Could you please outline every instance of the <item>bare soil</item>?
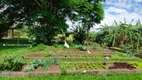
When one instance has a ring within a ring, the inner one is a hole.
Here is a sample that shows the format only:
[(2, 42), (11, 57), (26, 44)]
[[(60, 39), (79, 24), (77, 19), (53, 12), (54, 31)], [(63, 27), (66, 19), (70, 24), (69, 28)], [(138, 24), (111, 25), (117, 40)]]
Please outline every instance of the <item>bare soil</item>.
[(26, 54), (25, 58), (44, 58), (44, 54), (39, 54), (35, 53), (37, 54), (32, 53), (27, 55)]

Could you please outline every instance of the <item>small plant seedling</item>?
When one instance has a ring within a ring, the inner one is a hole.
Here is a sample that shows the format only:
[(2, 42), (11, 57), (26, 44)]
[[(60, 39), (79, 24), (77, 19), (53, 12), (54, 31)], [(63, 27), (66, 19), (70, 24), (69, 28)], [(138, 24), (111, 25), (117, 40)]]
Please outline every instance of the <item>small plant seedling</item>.
[(61, 67), (61, 74), (64, 75), (67, 73), (67, 68), (68, 64), (62, 64)]
[(39, 66), (43, 66), (44, 64), (44, 62), (40, 59), (36, 59), (31, 62), (33, 63), (31, 63), (34, 68), (37, 68)]
[(58, 62), (58, 58), (56, 57), (54, 57), (52, 61), (52, 64), (57, 64)]
[(52, 53), (51, 51), (49, 52), (44, 56), (46, 57), (50, 57)]
[(31, 65), (27, 65), (29, 66), (25, 66), (23, 70), (25, 71), (23, 72), (27, 72), (35, 70), (33, 69), (35, 68)]

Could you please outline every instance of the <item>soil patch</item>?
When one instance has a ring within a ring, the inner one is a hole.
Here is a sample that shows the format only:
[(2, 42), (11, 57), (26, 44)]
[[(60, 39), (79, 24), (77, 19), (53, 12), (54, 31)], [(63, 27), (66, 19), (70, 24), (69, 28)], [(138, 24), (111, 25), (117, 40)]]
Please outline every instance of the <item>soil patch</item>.
[(44, 58), (44, 54), (29, 54), (24, 57), (26, 58)]

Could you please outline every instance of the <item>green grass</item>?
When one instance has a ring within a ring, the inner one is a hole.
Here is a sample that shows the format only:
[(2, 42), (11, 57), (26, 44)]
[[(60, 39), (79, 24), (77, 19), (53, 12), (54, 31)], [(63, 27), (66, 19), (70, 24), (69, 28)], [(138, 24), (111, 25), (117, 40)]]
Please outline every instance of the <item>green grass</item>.
[[(28, 48), (30, 47), (20, 46), (3, 46), (3, 44), (7, 44), (5, 45), (10, 44), (16, 44), (14, 45), (18, 44), (18, 39), (16, 38), (13, 39), (4, 39), (0, 40), (0, 56), (4, 54), (14, 54), (12, 53), (16, 54), (14, 53), (19, 54), (24, 54), (28, 52), (30, 50)], [(29, 44), (28, 40), (24, 38), (20, 38), (19, 40), (19, 44)]]
[(24, 77), (6, 77), (0, 78), (0, 80), (142, 80), (142, 75), (141, 77), (142, 74), (114, 74), (110, 75), (112, 74), (106, 75), (98, 75), (84, 74), (69, 74), (67, 75), (54, 75), (40, 76), (32, 77), (34, 76)]

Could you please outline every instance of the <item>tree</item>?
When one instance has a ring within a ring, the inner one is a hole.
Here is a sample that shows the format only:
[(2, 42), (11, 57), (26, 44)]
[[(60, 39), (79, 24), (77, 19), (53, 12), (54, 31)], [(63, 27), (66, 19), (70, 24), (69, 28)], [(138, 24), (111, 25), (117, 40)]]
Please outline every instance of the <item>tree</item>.
[[(0, 9), (4, 8), (6, 9), (2, 12), (0, 14), (1, 17), (7, 16), (7, 18), (6, 20), (2, 20), (0, 21), (5, 21), (9, 24), (4, 23), (2, 26), (4, 26), (8, 27), (14, 24), (18, 24), (19, 27), (25, 25), (29, 26), (29, 29), (34, 30), (33, 33), (38, 40), (48, 44), (52, 41), (53, 37), (62, 32), (62, 31), (66, 32), (68, 27), (66, 24), (66, 20), (67, 16), (71, 21), (77, 21), (81, 20), (83, 25), (85, 25), (88, 29), (88, 30), (96, 23), (101, 23), (99, 22), (103, 19), (104, 15), (103, 9), (101, 4), (102, 0), (0, 0)], [(39, 33), (40, 32), (43, 32), (44, 30), (44, 34)], [(41, 35), (44, 37), (39, 37), (39, 35)], [(37, 30), (42, 30), (40, 31)], [(38, 33), (37, 32), (35, 31), (38, 31)]]

